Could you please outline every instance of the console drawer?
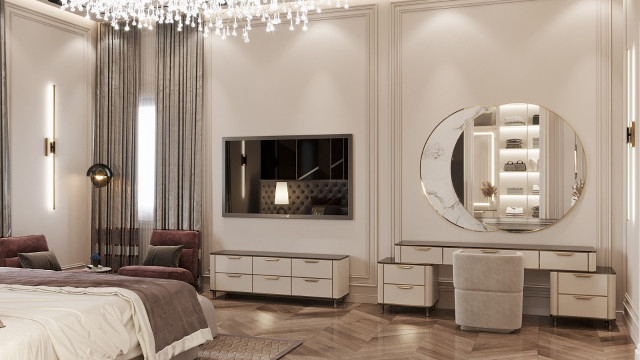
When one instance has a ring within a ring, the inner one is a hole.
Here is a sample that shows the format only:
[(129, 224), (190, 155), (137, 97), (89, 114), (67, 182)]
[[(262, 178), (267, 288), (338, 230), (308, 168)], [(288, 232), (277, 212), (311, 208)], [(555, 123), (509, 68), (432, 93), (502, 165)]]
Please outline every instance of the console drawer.
[(584, 273), (558, 273), (558, 293), (565, 294), (593, 295), (600, 296), (607, 296), (607, 276), (603, 275)]
[(284, 276), (270, 275), (253, 275), (253, 292), (256, 293), (271, 294), (290, 295), (292, 294), (291, 287), (291, 277)]
[(332, 287), (333, 283), (331, 279), (303, 278), (292, 278), (291, 286), (291, 290), (292, 295), (299, 296), (333, 298)]
[(227, 273), (215, 273), (216, 281), (216, 290), (219, 291), (247, 292), (252, 292), (252, 275), (243, 274)]
[(398, 264), (384, 264), (384, 283), (391, 284), (400, 284), (421, 285), (425, 285), (425, 267), (420, 265)]
[(286, 258), (264, 257), (253, 257), (253, 273), (263, 275), (272, 275), (291, 276), (291, 259)]
[(589, 264), (588, 253), (584, 252), (565, 252), (561, 251), (557, 252), (549, 251), (540, 251), (540, 269), (563, 270), (589, 271)]
[(235, 273), (252, 274), (252, 257), (248, 256), (222, 255), (215, 255), (215, 272), (226, 273)]
[(400, 262), (404, 263), (431, 264), (442, 264), (442, 248), (438, 247), (414, 246), (401, 246), (400, 257)]
[(412, 306), (425, 306), (425, 286), (408, 285), (384, 284), (384, 303), (387, 304), (405, 305)]
[(324, 278), (331, 279), (333, 276), (333, 262), (330, 260), (299, 259), (298, 259), (292, 259), (292, 276), (297, 277)]
[[(539, 256), (539, 251), (533, 250), (520, 250), (514, 249), (506, 251), (517, 251), (522, 253), (523, 255), (524, 269), (540, 269)], [(452, 265), (453, 263), (453, 253), (458, 250), (468, 250), (461, 248), (443, 248), (443, 264)], [(492, 252), (497, 250), (499, 254), (500, 249), (476, 249), (481, 251), (483, 250)]]
[(558, 315), (563, 316), (570, 316), (592, 318), (600, 318), (607, 319), (607, 298), (598, 296), (574, 295), (558, 294)]

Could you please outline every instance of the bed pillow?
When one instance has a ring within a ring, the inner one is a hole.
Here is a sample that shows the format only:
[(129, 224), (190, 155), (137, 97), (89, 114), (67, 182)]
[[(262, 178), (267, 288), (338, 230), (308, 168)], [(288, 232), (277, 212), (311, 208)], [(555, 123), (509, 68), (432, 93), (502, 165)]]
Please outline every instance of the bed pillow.
[(143, 263), (144, 266), (156, 266), (171, 267), (175, 268), (178, 267), (180, 256), (184, 245), (179, 245), (177, 246), (150, 246), (146, 257)]
[(45, 251), (43, 252), (21, 253), (17, 254), (21, 265), (23, 268), (38, 269), (48, 270), (61, 271), (60, 265), (53, 251)]

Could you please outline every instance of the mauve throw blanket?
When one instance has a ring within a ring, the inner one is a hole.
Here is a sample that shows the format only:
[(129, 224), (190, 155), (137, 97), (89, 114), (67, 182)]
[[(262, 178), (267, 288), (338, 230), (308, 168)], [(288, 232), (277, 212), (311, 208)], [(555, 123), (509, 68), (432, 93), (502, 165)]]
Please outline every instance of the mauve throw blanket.
[(155, 351), (159, 352), (176, 341), (202, 329), (209, 329), (203, 311), (198, 301), (195, 289), (190, 285), (180, 281), (160, 279), (138, 278), (105, 274), (96, 274), (79, 271), (65, 271), (61, 272), (49, 271), (31, 271), (27, 273), (23, 271), (0, 271), (0, 284), (31, 286), (66, 287), (83, 288), (101, 288), (110, 287), (127, 289), (139, 296), (146, 310), (155, 341)]

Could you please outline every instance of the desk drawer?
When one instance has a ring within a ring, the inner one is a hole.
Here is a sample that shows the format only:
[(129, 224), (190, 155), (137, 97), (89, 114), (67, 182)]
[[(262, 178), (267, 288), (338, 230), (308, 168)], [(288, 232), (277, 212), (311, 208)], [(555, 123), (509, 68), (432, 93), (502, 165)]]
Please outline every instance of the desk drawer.
[(389, 304), (416, 306), (425, 306), (425, 286), (406, 285), (384, 284), (384, 303)]
[(291, 276), (291, 259), (286, 258), (264, 257), (253, 257), (253, 274), (272, 275)]
[(291, 277), (272, 275), (253, 275), (253, 292), (256, 293), (270, 294), (291, 295)]
[(442, 264), (442, 248), (438, 247), (414, 246), (401, 246), (400, 257), (400, 262), (406, 263), (429, 264)]
[(292, 259), (292, 276), (297, 277), (324, 278), (331, 279), (333, 276), (333, 267), (332, 269), (333, 262), (330, 260), (297, 259), (296, 259)]
[(425, 284), (425, 267), (419, 265), (397, 264), (384, 264), (384, 283), (391, 284), (400, 284), (423, 285)]
[(560, 294), (558, 297), (558, 315), (565, 316), (571, 316), (591, 318), (598, 318), (607, 319), (607, 298), (605, 297), (580, 295), (570, 295)]
[(215, 272), (226, 273), (235, 273), (252, 274), (252, 257), (248, 256), (221, 255), (220, 255), (215, 255)]
[(243, 274), (225, 273), (215, 273), (216, 281), (216, 289), (214, 290), (223, 291), (252, 292), (252, 275)]
[[(523, 254), (524, 268), (529, 269), (540, 269), (539, 256), (539, 251), (533, 250), (519, 250), (515, 249), (506, 251), (518, 251)], [(452, 265), (453, 263), (453, 253), (458, 250), (467, 250), (463, 248), (443, 248), (443, 264)], [(500, 249), (479, 249), (477, 250), (493, 251), (497, 250), (499, 254)]]
[(315, 297), (328, 298), (333, 298), (332, 289), (333, 282), (329, 279), (303, 278), (292, 278), (291, 286), (292, 288), (292, 295), (299, 296)]
[(564, 270), (589, 271), (589, 264), (588, 253), (582, 252), (564, 252), (542, 251), (540, 253), (540, 269)]
[(558, 273), (558, 293), (565, 294), (593, 295), (598, 296), (607, 296), (607, 276), (603, 275), (584, 273)]

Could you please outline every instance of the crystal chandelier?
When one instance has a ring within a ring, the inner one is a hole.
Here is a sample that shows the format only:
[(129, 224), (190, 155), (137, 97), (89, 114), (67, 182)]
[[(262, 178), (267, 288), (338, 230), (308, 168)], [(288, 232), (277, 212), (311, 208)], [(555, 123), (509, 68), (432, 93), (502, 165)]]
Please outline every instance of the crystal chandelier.
[[(275, 25), (282, 23), (281, 16), (285, 17), (291, 31), (300, 26), (306, 31), (309, 11), (319, 13), (325, 8), (332, 6), (331, 0), (62, 0), (61, 10), (68, 9), (73, 12), (84, 12), (89, 19), (92, 13), (96, 19), (110, 22), (113, 27), (117, 29), (124, 24), (124, 30), (129, 30), (131, 26), (144, 27), (152, 30), (153, 24), (178, 23), (178, 32), (185, 26), (197, 27), (206, 38), (211, 31), (223, 39), (232, 36), (236, 37), (241, 30), (244, 42), (249, 42), (249, 32), (252, 28), (252, 22), (256, 19), (266, 24), (266, 32), (275, 32)], [(340, 0), (336, 0), (335, 7), (349, 9), (348, 0), (341, 5)]]

